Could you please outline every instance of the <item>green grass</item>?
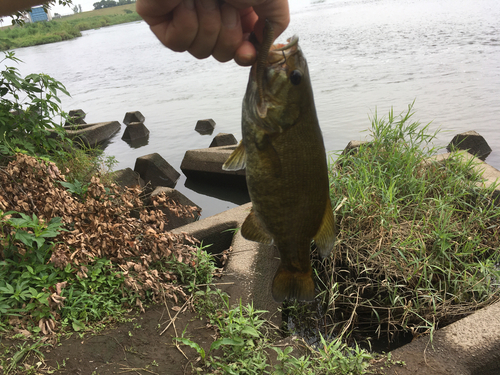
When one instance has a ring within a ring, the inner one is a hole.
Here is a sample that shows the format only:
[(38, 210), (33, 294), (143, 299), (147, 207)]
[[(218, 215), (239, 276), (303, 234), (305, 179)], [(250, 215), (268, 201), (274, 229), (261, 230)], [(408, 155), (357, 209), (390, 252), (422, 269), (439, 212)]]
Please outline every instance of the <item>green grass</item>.
[(193, 373), (214, 374), (232, 374), (236, 375), (251, 374), (263, 374), (283, 375), (302, 374), (306, 375), (325, 374), (347, 374), (351, 375), (364, 374), (373, 356), (356, 345), (349, 347), (339, 338), (328, 342), (322, 337), (317, 349), (311, 347), (301, 339), (286, 345), (274, 345), (281, 337), (276, 327), (261, 317), (267, 311), (254, 309), (253, 304), (230, 306), (227, 295), (207, 286), (206, 290), (197, 290), (194, 302), (195, 308), (208, 318), (211, 325), (217, 329), (217, 338), (210, 346), (209, 350), (205, 351), (194, 339), (185, 336), (186, 331), (174, 341), (188, 346), (196, 350), (202, 361), (192, 366)]
[(135, 11), (135, 3), (121, 6), (80, 13), (47, 22), (40, 22), (18, 26), (7, 27), (0, 29), (0, 50), (4, 51), (17, 48), (56, 42), (73, 39), (81, 35), (81, 31), (86, 30), (93, 29), (140, 20), (141, 18)]
[(433, 331), (499, 299), (500, 265), (499, 240), (500, 209), (492, 202), (492, 188), (485, 191), (476, 185), (483, 180), (471, 163), (458, 156), (451, 156), (444, 164), (427, 159), (438, 151), (431, 145), (437, 133), (430, 133), (428, 127), (412, 121), (412, 104), (407, 111), (395, 117), (392, 110), (386, 118), (373, 117), (371, 130), (372, 140), (347, 155), (340, 155), (335, 163), (331, 163), (331, 198), (340, 220), (338, 243), (331, 258), (315, 264), (321, 289), (320, 297), (325, 310), (325, 332), (348, 333), (356, 337), (360, 334), (365, 337), (385, 336), (390, 340), (401, 331), (411, 332), (415, 335)]

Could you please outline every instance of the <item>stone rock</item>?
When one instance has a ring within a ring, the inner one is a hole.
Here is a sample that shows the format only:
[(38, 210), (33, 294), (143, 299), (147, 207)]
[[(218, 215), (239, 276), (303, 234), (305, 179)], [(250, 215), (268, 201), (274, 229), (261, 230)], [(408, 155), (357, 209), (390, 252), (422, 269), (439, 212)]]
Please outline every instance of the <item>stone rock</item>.
[(146, 184), (150, 184), (152, 188), (159, 186), (175, 187), (177, 181), (180, 175), (170, 164), (157, 153), (153, 153), (148, 155), (142, 156), (136, 159), (134, 171), (138, 172)]
[(369, 143), (365, 141), (361, 141), (351, 140), (345, 148), (342, 153), (342, 155), (346, 155), (350, 153), (355, 154), (357, 153), (361, 145)]
[(148, 136), (150, 132), (145, 126), (142, 122), (133, 122), (128, 124), (126, 128), (122, 137), (122, 140), (127, 141), (134, 141)]
[(198, 121), (195, 127), (195, 130), (199, 133), (203, 135), (211, 135), (213, 132), (216, 124), (214, 120), (212, 119), (206, 119), (202, 120), (198, 120)]
[(217, 184), (246, 187), (245, 170), (231, 171), (226, 171), (222, 170), (222, 166), (235, 149), (236, 145), (216, 147), (203, 149), (189, 150), (185, 153), (181, 166), (182, 172), (190, 179), (209, 182)]
[(145, 121), (145, 117), (143, 116), (141, 112), (137, 111), (132, 111), (134, 112), (127, 112), (125, 115), (123, 122), (126, 125), (130, 125), (130, 124), (135, 122), (139, 122), (143, 123)]
[[(201, 208), (190, 200), (180, 192), (174, 189), (167, 187), (159, 186), (151, 193), (151, 197), (158, 195), (163, 192), (167, 196), (177, 203), (182, 205), (189, 206), (195, 206), (198, 210), (198, 214), (196, 213), (192, 216), (183, 217), (179, 217), (170, 210), (166, 208), (161, 209), (165, 215), (168, 222), (165, 227), (165, 231), (169, 231), (175, 228), (197, 221), (200, 216)], [(149, 205), (150, 199), (145, 203)]]
[(85, 124), (84, 118), (86, 117), (86, 113), (81, 109), (77, 109), (75, 110), (70, 110), (68, 114), (69, 119), (71, 120), (65, 122), (65, 126), (71, 126)]
[(447, 149), (450, 153), (453, 149), (467, 150), (466, 151), (484, 161), (489, 154), (490, 154), (492, 150), (484, 138), (480, 134), (475, 131), (468, 131), (455, 136), (447, 147)]
[(233, 134), (225, 133), (220, 133), (215, 136), (210, 145), (209, 148), (216, 147), (231, 145), (234, 145), (238, 143), (236, 139)]
[(112, 174), (116, 184), (122, 187), (131, 187), (144, 188), (145, 184), (144, 180), (140, 177), (139, 173), (135, 172), (131, 168), (128, 168), (115, 171)]
[[(120, 129), (121, 125), (118, 121), (108, 121), (110, 122), (105, 122), (90, 124), (83, 124), (79, 125), (76, 129), (71, 128), (73, 127), (66, 128), (66, 135), (70, 138), (78, 142), (79, 141), (87, 147), (94, 147), (106, 141), (114, 135)], [(56, 132), (52, 132), (53, 135), (56, 136)]]

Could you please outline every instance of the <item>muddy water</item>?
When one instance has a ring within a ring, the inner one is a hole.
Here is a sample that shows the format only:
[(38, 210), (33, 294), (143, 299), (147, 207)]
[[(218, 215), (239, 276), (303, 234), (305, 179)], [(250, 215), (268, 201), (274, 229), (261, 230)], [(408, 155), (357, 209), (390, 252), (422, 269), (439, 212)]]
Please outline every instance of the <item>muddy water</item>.
[[(415, 101), (415, 119), (446, 130), (438, 137), (437, 144), (446, 144), (456, 132), (475, 130), (484, 135), (494, 151), (487, 160), (500, 169), (500, 98), (500, 2), (496, 0), (413, 0), (343, 1), (337, 0), (315, 1), (291, 0), (292, 22), (282, 39), (296, 33), (309, 63), (318, 112), (328, 151), (342, 150), (350, 139), (365, 139), (370, 123), (368, 117), (374, 113), (385, 114), (392, 106), (396, 112), (404, 111), (409, 103)], [(143, 21), (85, 32), (83, 37), (71, 41), (16, 50), (17, 56), (25, 62), (19, 69), (25, 74), (41, 71), (55, 77), (66, 85), (73, 97), (62, 99), (65, 110), (81, 108), (87, 113), (87, 122), (122, 120), (126, 111), (139, 110), (144, 114), (151, 134), (147, 144), (139, 148), (132, 148), (120, 139), (121, 133), (112, 140), (105, 151), (119, 160), (117, 168), (134, 167), (136, 157), (157, 151), (178, 170), (186, 149), (209, 147), (211, 137), (193, 132), (197, 119), (213, 118), (217, 124), (215, 133), (226, 132), (241, 136), (240, 125), (241, 102), (247, 82), (248, 68), (241, 68), (232, 63), (221, 64), (211, 59), (199, 61), (186, 54), (174, 53), (162, 47)], [(237, 205), (239, 197), (226, 198), (225, 193), (201, 191), (181, 178), (176, 187), (204, 209), (204, 217)]]

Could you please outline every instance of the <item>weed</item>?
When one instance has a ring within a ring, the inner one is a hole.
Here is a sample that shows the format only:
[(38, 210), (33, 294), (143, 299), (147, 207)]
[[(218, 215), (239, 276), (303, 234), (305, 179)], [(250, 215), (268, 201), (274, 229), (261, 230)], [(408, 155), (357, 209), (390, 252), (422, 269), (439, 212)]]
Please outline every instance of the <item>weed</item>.
[[(261, 316), (265, 311), (255, 310), (251, 304), (245, 306), (241, 304), (230, 309), (227, 299), (222, 297), (223, 309), (218, 308), (208, 314), (210, 321), (217, 329), (219, 338), (214, 341), (207, 352), (198, 343), (185, 336), (186, 329), (180, 338), (175, 338), (175, 340), (196, 350), (205, 369), (193, 368), (194, 371), (213, 374), (317, 374), (321, 373), (330, 374), (363, 374), (368, 366), (371, 355), (358, 347), (350, 348), (341, 343), (340, 339), (328, 343), (321, 337), (322, 341), (318, 351), (309, 347), (310, 354), (297, 357), (291, 355), (294, 349), (291, 345), (282, 349), (272, 344), (273, 339), (277, 338), (268, 324)], [(272, 367), (269, 358), (270, 351), (275, 351), (277, 355), (277, 363)]]
[(411, 121), (413, 114), (411, 104), (407, 111), (396, 117), (391, 110), (387, 118), (373, 117), (371, 133), (374, 139), (348, 155), (341, 155), (332, 167), (331, 196), (341, 218), (338, 243), (333, 256), (322, 263), (315, 263), (321, 289), (320, 297), (325, 308), (328, 332), (352, 332), (366, 336), (385, 336), (391, 341), (399, 330), (410, 331), (414, 333), (433, 332), (438, 325), (445, 325), (480, 307), (494, 302), (500, 297), (499, 280), (498, 230), (500, 223), (500, 211), (492, 202), (492, 190), (483, 190), (476, 185), (483, 179), (472, 167), (471, 160), (453, 154), (444, 164), (430, 158), (437, 151), (431, 144), (437, 133), (428, 133), (428, 127)]

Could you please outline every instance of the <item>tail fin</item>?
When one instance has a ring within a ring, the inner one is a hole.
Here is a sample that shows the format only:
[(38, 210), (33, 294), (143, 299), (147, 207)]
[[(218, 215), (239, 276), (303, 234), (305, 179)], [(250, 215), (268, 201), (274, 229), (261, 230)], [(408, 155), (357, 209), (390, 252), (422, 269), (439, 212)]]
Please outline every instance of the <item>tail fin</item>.
[(315, 297), (315, 287), (312, 275), (312, 268), (307, 272), (293, 272), (286, 269), (280, 266), (275, 275), (272, 286), (272, 293), (273, 297), (276, 302), (282, 302), (286, 299), (294, 299), (306, 301), (312, 301)]

